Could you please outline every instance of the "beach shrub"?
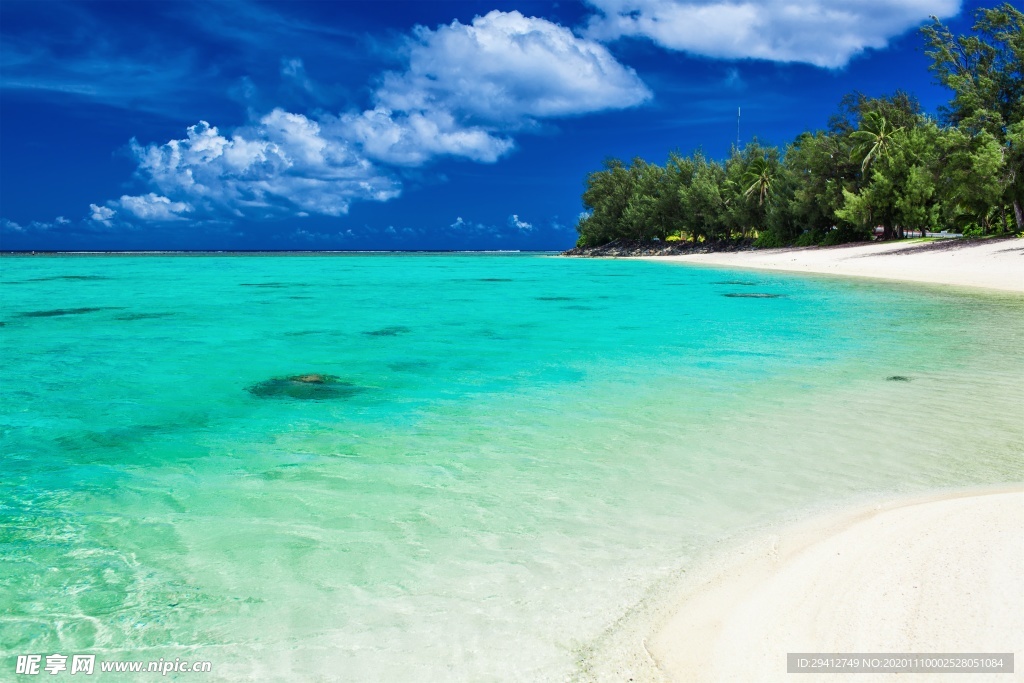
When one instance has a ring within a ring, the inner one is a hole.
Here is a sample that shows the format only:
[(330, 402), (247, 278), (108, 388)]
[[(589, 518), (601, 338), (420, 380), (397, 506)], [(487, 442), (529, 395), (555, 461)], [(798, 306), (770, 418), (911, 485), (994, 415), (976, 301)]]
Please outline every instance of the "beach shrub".
[(753, 243), (756, 248), (779, 248), (787, 246), (776, 232), (772, 231), (765, 231), (760, 233)]
[(799, 236), (794, 244), (794, 246), (800, 247), (815, 246), (820, 242), (822, 235), (816, 231), (806, 231)]
[(840, 226), (835, 229), (828, 232), (820, 242), (821, 246), (832, 246), (841, 244), (866, 241), (870, 239), (870, 234), (866, 231), (862, 229), (849, 226)]
[(969, 222), (962, 227), (962, 233), (965, 238), (974, 238), (984, 236), (986, 232), (984, 227), (974, 222)]

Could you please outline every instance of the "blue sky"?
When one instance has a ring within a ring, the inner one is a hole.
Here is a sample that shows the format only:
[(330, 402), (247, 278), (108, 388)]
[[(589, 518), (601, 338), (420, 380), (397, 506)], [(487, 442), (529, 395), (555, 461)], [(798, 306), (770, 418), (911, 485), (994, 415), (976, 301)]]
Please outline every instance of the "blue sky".
[(738, 0), (588, 0), (584, 2), (242, 2), (48, 2), (3, 0), (0, 14), (0, 249), (562, 249), (573, 245), (584, 175), (610, 156), (662, 162), (672, 149), (724, 157), (736, 138), (736, 107), (742, 107), (740, 135), (784, 146), (803, 130), (824, 127), (843, 94), (856, 90), (876, 96), (904, 88), (919, 97), (926, 111), (935, 112), (949, 94), (933, 82), (916, 28), (934, 13), (956, 29), (965, 31), (978, 4), (948, 0), (868, 0), (848, 4), (827, 0), (773, 0), (744, 4)]

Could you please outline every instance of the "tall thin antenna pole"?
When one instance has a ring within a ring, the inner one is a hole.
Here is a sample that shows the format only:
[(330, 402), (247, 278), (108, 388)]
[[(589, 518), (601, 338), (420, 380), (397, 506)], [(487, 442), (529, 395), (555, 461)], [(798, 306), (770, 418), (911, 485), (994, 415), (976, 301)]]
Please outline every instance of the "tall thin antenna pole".
[(737, 124), (736, 145), (738, 151), (740, 144), (740, 121), (741, 109), (739, 106), (737, 109)]

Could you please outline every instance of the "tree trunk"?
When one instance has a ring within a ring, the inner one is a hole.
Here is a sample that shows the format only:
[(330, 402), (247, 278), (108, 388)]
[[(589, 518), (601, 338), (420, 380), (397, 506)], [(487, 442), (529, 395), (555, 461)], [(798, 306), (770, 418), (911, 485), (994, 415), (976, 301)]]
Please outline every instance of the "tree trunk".
[(1019, 199), (1014, 199), (1013, 204), (1017, 228), (1020, 231), (1024, 231), (1024, 210), (1022, 207)]
[(1004, 234), (1009, 232), (1009, 228), (1007, 218), (1007, 210), (1005, 205), (1001, 205), (1000, 208), (1001, 219), (1003, 231)]
[(892, 225), (888, 222), (883, 222), (883, 229), (882, 240), (885, 241), (893, 239), (894, 235), (894, 230)]

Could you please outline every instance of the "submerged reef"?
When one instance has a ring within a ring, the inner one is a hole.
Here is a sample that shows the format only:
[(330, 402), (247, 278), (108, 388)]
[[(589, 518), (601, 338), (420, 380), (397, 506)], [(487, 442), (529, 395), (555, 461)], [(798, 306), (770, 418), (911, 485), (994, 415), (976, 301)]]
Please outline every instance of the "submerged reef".
[(411, 329), (405, 326), (395, 325), (397, 326), (390, 326), (362, 333), (368, 336), (382, 337), (387, 336), (396, 336), (409, 333)]
[(120, 307), (83, 307), (79, 308), (59, 309), (32, 311), (15, 314), (19, 317), (27, 317), (31, 318), (38, 317), (51, 317), (83, 314), (105, 310), (116, 310)]
[(155, 319), (168, 317), (175, 314), (168, 312), (137, 312), (135, 313), (128, 313), (115, 316), (115, 320), (124, 321)]
[(321, 400), (346, 399), (367, 389), (342, 380), (336, 376), (316, 373), (310, 373), (285, 377), (271, 378), (248, 387), (248, 391), (254, 396), (261, 398), (288, 398), (304, 400)]

